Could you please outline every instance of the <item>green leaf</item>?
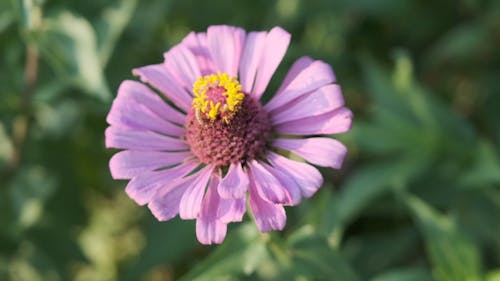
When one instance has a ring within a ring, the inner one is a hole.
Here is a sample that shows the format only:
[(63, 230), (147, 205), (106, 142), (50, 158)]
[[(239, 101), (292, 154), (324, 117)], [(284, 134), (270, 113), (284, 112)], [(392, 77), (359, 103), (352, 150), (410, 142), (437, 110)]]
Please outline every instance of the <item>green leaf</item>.
[(438, 281), (454, 281), (458, 280), (473, 281), (483, 280), (481, 272), (481, 262), (478, 250), (475, 246), (457, 227), (454, 221), (448, 216), (440, 214), (430, 206), (423, 201), (412, 195), (406, 194), (402, 197), (415, 218), (424, 237), (426, 247), (432, 266), (433, 276)]
[(16, 176), (9, 186), (10, 196), (13, 208), (17, 217), (17, 223), (20, 228), (23, 229), (30, 227), (38, 221), (42, 215), (46, 201), (52, 196), (56, 188), (56, 181), (45, 168), (38, 166), (32, 166), (23, 168), (17, 172)]
[(43, 1), (31, 0), (22, 0), (18, 2), (21, 4), (22, 16), (22, 20), (24, 29), (28, 31), (32, 31), (37, 29), (40, 27), (42, 18), (42, 7)]
[(480, 52), (486, 48), (490, 39), (487, 27), (486, 25), (479, 21), (474, 21), (455, 26), (448, 31), (444, 36), (442, 36), (432, 48), (427, 58), (427, 62), (433, 65), (439, 64), (445, 62), (461, 63), (466, 62), (476, 56), (478, 52)]
[(294, 275), (307, 277), (308, 278), (329, 280), (336, 281), (355, 281), (359, 279), (355, 272), (346, 261), (346, 260), (336, 249), (332, 249), (328, 244), (326, 239), (313, 231), (315, 230), (307, 226), (300, 229), (290, 236), (288, 240), (288, 250), (292, 260), (291, 270), (295, 271)]
[(476, 150), (475, 157), (476, 155), (475, 163), (473, 163), (471, 168), (467, 170), (465, 174), (461, 175), (459, 182), (465, 187), (472, 188), (481, 188), (491, 184), (496, 184), (500, 183), (500, 163), (497, 152), (492, 144), (486, 141), (481, 141), (479, 145)]
[(399, 118), (406, 120), (414, 120), (414, 116), (411, 114), (411, 110), (409, 106), (408, 101), (404, 96), (400, 95), (395, 87), (394, 88), (393, 81), (388, 72), (380, 66), (370, 57), (363, 56), (360, 59), (362, 67), (363, 81), (369, 91), (370, 96), (373, 100), (372, 108), (376, 108), (380, 107), (393, 112), (399, 116)]
[(384, 273), (372, 279), (371, 281), (432, 281), (432, 278), (430, 274), (426, 269), (422, 268), (408, 268), (406, 269), (401, 269), (393, 270)]
[(41, 103), (36, 105), (35, 112), (35, 117), (40, 130), (41, 130), (42, 135), (47, 135), (55, 137), (62, 137), (68, 134), (70, 130), (74, 129), (75, 125), (81, 118), (82, 112), (78, 104), (71, 99), (67, 99), (57, 103)]
[(186, 258), (187, 255), (191, 254), (193, 249), (197, 246), (197, 242), (193, 243), (196, 239), (193, 230), (194, 224), (178, 220), (174, 220), (167, 223), (163, 222), (159, 222), (152, 218), (149, 222), (149, 227), (146, 231), (146, 244), (144, 248), (138, 256), (136, 261), (129, 265), (124, 271), (120, 280), (136, 280), (151, 270), (156, 266), (160, 264), (174, 264)]
[(14, 149), (13, 144), (9, 136), (8, 136), (2, 123), (0, 123), (0, 168), (7, 162), (10, 160), (13, 155)]
[(0, 4), (0, 34), (9, 27), (9, 25), (13, 23), (15, 19), (15, 12), (12, 6), (14, 6), (8, 1), (1, 1)]
[(500, 258), (500, 230), (500, 220), (497, 218), (500, 213), (500, 189), (496, 187), (486, 187), (478, 190), (474, 189), (462, 191), (458, 201), (453, 207), (452, 212), (457, 215), (458, 221), (466, 232), (477, 241), (480, 241), (482, 245), (485, 245), (488, 249), (497, 259)]
[[(385, 222), (382, 227), (383, 231), (379, 230), (375, 231), (369, 231), (357, 234), (357, 232), (346, 237), (345, 241), (342, 245), (342, 251), (349, 261), (357, 270), (361, 274), (366, 277), (378, 274), (397, 264), (402, 260), (405, 260), (415, 255), (415, 247), (419, 247), (418, 232), (412, 227), (398, 227), (396, 223)], [(390, 221), (390, 219), (385, 218), (386, 221)]]
[(106, 8), (102, 13), (100, 21), (97, 23), (96, 27), (98, 42), (98, 47), (101, 64), (104, 67), (107, 63), (121, 34), (131, 18), (135, 9), (138, 0), (119, 0)]
[[(418, 83), (413, 75), (413, 68), (410, 58), (403, 52), (396, 52), (395, 67), (391, 78), (388, 72), (378, 65), (372, 59), (363, 57), (362, 63), (365, 83), (374, 100), (373, 109), (373, 117), (380, 128), (393, 128), (389, 133), (385, 130), (386, 138), (392, 137), (393, 131), (397, 133), (411, 130), (410, 137), (418, 133), (421, 140), (427, 138), (431, 141), (439, 140), (445, 146), (457, 147), (465, 143), (467, 147), (473, 139), (473, 132), (471, 126), (447, 106), (437, 99), (435, 95), (427, 90)], [(401, 138), (400, 143), (406, 143)]]
[(332, 210), (327, 212), (332, 212), (336, 214), (333, 220), (329, 217), (329, 221), (324, 222), (328, 232), (333, 235), (338, 227), (342, 228), (354, 219), (368, 205), (391, 190), (391, 188), (403, 186), (411, 180), (413, 176), (419, 173), (424, 166), (423, 161), (415, 161), (419, 158), (404, 158), (402, 159), (392, 159), (389, 161), (380, 162), (372, 164), (366, 164), (358, 168), (346, 181), (343, 185), (335, 204), (331, 204)]
[(260, 264), (266, 261), (269, 257), (264, 241), (258, 233), (257, 229), (253, 223), (247, 223), (242, 225), (235, 231), (231, 232), (222, 245), (218, 246), (214, 253), (203, 260), (192, 270), (180, 279), (182, 281), (189, 281), (217, 280), (243, 274), (247, 275), (253, 273)]
[(500, 281), (500, 269), (498, 269), (494, 271), (488, 273), (487, 276), (486, 280), (489, 281)]
[(68, 12), (61, 12), (53, 16), (45, 19), (45, 24), (47, 28), (41, 35), (40, 42), (40, 46), (43, 56), (62, 80), (69, 80), (70, 84), (74, 85), (89, 94), (97, 97), (104, 101), (108, 101), (111, 97), (111, 95), (104, 76), (104, 72), (99, 55), (95, 31), (89, 22), (85, 19)]

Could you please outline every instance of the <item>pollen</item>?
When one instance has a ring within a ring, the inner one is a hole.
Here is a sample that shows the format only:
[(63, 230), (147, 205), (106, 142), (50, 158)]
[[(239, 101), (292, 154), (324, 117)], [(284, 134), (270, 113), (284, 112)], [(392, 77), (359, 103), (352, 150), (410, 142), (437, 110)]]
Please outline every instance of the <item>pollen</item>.
[(237, 111), (241, 108), (245, 95), (242, 91), (242, 87), (235, 76), (231, 77), (226, 73), (217, 72), (219, 73), (204, 76), (197, 79), (193, 85), (193, 92), (194, 96), (192, 105), (197, 118), (198, 122), (202, 123), (205, 121), (214, 121), (219, 118), (225, 121), (225, 123), (229, 123)]

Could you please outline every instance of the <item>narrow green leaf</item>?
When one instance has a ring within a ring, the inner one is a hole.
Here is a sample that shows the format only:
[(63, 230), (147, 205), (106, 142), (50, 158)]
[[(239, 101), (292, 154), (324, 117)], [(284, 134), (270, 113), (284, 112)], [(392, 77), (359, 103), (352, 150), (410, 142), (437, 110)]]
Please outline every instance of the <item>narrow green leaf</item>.
[(453, 207), (452, 212), (457, 215), (457, 220), (466, 232), (477, 241), (484, 245), (488, 245), (489, 250), (497, 259), (500, 258), (500, 230), (500, 222), (499, 218), (500, 210), (500, 189), (494, 186), (489, 187), (484, 187), (480, 189), (463, 190), (459, 197), (459, 201)]
[(291, 270), (293, 270), (297, 276), (302, 276), (315, 279), (320, 279), (336, 281), (355, 281), (360, 279), (344, 258), (336, 249), (332, 249), (328, 244), (326, 238), (319, 236), (311, 227), (305, 227), (298, 230), (296, 234), (291, 235), (288, 241), (288, 245), (292, 262)]
[(431, 51), (427, 58), (427, 62), (434, 65), (452, 60), (456, 63), (466, 62), (475, 56), (477, 56), (477, 52), (485, 48), (490, 39), (489, 36), (487, 26), (478, 20), (479, 21), (470, 22), (455, 26), (439, 39), (435, 45), (430, 49)]
[(471, 169), (468, 169), (466, 173), (462, 175), (459, 182), (465, 187), (472, 188), (481, 188), (486, 186), (489, 184), (496, 184), (500, 183), (500, 161), (498, 157), (498, 154), (492, 144), (486, 141), (482, 141), (477, 148), (475, 155), (476, 158), (473, 164)]
[(8, 136), (2, 123), (0, 123), (0, 168), (4, 164), (11, 159), (14, 149), (13, 144), (9, 136)]
[(251, 223), (240, 225), (237, 230), (230, 233), (230, 237), (227, 237), (223, 244), (219, 246), (212, 254), (199, 263), (196, 267), (180, 279), (182, 281), (204, 281), (221, 280), (221, 278), (226, 278), (243, 274), (247, 275), (253, 273), (258, 266), (269, 258), (264, 242), (259, 235), (255, 226)]
[(23, 28), (28, 31), (34, 30), (40, 27), (42, 16), (42, 5), (43, 1), (31, 0), (21, 0), (20, 2), (21, 4)]
[(418, 232), (412, 227), (398, 227), (395, 222), (392, 226), (389, 218), (385, 218), (384, 231), (373, 231), (349, 235), (342, 244), (342, 251), (352, 265), (356, 268), (358, 272), (364, 276), (373, 276), (381, 273), (399, 263), (399, 262), (415, 255), (415, 248), (419, 246)]
[(98, 48), (101, 65), (102, 67), (106, 66), (109, 59), (121, 34), (133, 15), (138, 0), (119, 0), (106, 8), (102, 13), (100, 21), (96, 24), (96, 29), (98, 41)]
[(371, 164), (367, 164), (358, 168), (346, 181), (336, 201), (336, 204), (332, 204), (333, 211), (336, 215), (334, 218), (324, 222), (328, 227), (328, 232), (335, 232), (337, 227), (342, 227), (353, 219), (368, 205), (373, 201), (391, 190), (391, 188), (398, 187), (406, 184), (415, 175), (419, 173), (425, 164), (417, 158), (406, 159), (405, 157), (399, 159), (392, 159), (388, 161)]
[(406, 269), (401, 269), (393, 270), (384, 273), (372, 279), (371, 281), (432, 281), (432, 278), (430, 274), (426, 269), (422, 268), (408, 268)]
[(458, 280), (473, 281), (483, 280), (481, 273), (481, 262), (478, 251), (474, 244), (459, 230), (453, 220), (448, 216), (440, 214), (430, 206), (423, 201), (412, 195), (406, 194), (402, 197), (415, 218), (424, 237), (426, 247), (432, 266), (433, 276), (438, 281), (454, 281)]

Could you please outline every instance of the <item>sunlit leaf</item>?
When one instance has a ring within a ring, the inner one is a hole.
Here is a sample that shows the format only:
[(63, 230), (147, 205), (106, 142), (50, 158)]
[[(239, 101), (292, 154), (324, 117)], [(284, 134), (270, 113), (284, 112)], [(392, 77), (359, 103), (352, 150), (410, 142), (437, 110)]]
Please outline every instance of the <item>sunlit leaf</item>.
[(56, 181), (45, 168), (38, 166), (32, 166), (21, 169), (10, 185), (9, 187), (12, 205), (16, 213), (19, 227), (23, 229), (32, 226), (42, 215), (46, 201), (51, 197), (56, 188)]
[(39, 28), (41, 23), (42, 15), (42, 7), (43, 1), (31, 0), (23, 0), (19, 1), (21, 8), (23, 25), (24, 29), (28, 31), (32, 31)]
[(46, 104), (42, 103), (37, 106), (36, 115), (36, 120), (40, 128), (42, 134), (55, 137), (60, 137), (66, 135), (70, 129), (74, 129), (76, 123), (81, 115), (81, 111), (77, 104), (69, 99), (56, 104)]
[(14, 151), (13, 144), (9, 136), (8, 136), (2, 123), (0, 123), (0, 167), (9, 160), (10, 160)]
[(60, 77), (60, 79), (69, 79), (71, 83), (82, 90), (103, 100), (109, 100), (111, 95), (107, 85), (99, 55), (96, 35), (93, 27), (86, 19), (75, 15), (69, 12), (61, 12), (51, 17), (44, 19), (47, 29), (43, 34), (40, 42), (42, 53), (54, 70)]
[(136, 7), (137, 0), (120, 0), (116, 1), (102, 12), (101, 19), (98, 23), (96, 29), (98, 41), (98, 48), (101, 65), (104, 67), (107, 63), (114, 49), (119, 37), (128, 23)]
[(498, 217), (500, 213), (500, 189), (493, 187), (483, 187), (480, 189), (465, 190), (460, 194), (458, 203), (452, 209), (453, 213), (457, 215), (457, 218), (466, 233), (475, 238), (476, 241), (480, 241), (486, 247), (485, 251), (489, 252), (496, 257), (500, 259), (500, 236), (497, 234), (500, 233), (500, 221)]
[(89, 264), (84, 266), (80, 272), (81, 276), (88, 274), (86, 279), (99, 279), (101, 275), (111, 279), (117, 279), (118, 275), (118, 265), (122, 262), (136, 256), (140, 251), (144, 243), (144, 238), (137, 224), (140, 213), (137, 212), (136, 206), (124, 193), (118, 193), (110, 199), (94, 198), (92, 206), (98, 207), (90, 209), (92, 213), (89, 216), (89, 221), (81, 232), (78, 238), (78, 243), (87, 259), (89, 260)]
[(489, 272), (487, 275), (487, 276), (486, 280), (489, 281), (500, 281), (500, 270), (494, 270), (496, 271)]

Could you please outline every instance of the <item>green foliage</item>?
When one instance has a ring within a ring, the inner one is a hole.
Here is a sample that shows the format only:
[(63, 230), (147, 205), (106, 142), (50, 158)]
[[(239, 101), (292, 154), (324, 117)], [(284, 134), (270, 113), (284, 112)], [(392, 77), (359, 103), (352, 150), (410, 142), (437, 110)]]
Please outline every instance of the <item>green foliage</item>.
[(75, 86), (90, 94), (95, 95), (104, 100), (110, 100), (110, 93), (105, 82), (103, 74), (103, 64), (100, 60), (96, 35), (94, 29), (87, 20), (83, 18), (66, 11), (57, 14), (45, 20), (47, 30), (41, 35), (40, 42), (40, 48), (43, 55), (53, 69), (57, 76), (61, 78), (62, 82)]
[[(474, 0), (425, 2), (412, 0), (354, 1), (303, 0), (249, 1), (161, 1), (116, 0), (112, 1), (0, 0), (0, 200), (0, 280), (97, 280), (256, 280), (487, 281), (500, 281), (500, 95), (499, 2)], [(112, 153), (104, 148), (105, 117), (120, 81), (131, 78), (131, 68), (162, 61), (162, 53), (192, 30), (201, 31), (210, 25), (222, 23), (241, 26), (248, 30), (263, 30), (279, 25), (292, 32), (292, 44), (265, 97), (269, 98), (294, 60), (303, 54), (324, 60), (333, 66), (348, 105), (355, 114), (353, 130), (337, 137), (349, 147), (349, 156), (341, 171), (321, 170), (325, 177), (324, 187), (314, 197), (287, 211), (288, 219), (285, 232), (260, 234), (249, 217), (241, 224), (230, 225), (226, 240), (222, 245), (206, 247), (196, 241), (194, 223), (175, 219), (169, 222), (157, 222), (145, 207), (136, 206), (123, 192), (125, 182), (111, 180), (107, 164)]]
[(433, 209), (417, 198), (412, 196), (405, 196), (405, 200), (414, 215), (423, 235), (433, 268), (433, 274), (436, 280), (482, 280), (480, 261), (478, 251), (474, 244), (465, 237), (451, 218), (444, 216), (439, 216)]
[(371, 281), (428, 281), (432, 280), (429, 274), (425, 269), (419, 268), (411, 268), (407, 269), (398, 269), (388, 272), (376, 277)]
[(254, 226), (247, 223), (239, 227), (224, 244), (219, 247), (210, 257), (202, 261), (180, 280), (194, 280), (198, 281), (209, 280), (213, 280), (217, 278), (229, 278), (237, 274), (252, 274), (261, 264), (267, 260), (268, 253), (267, 253), (264, 241), (259, 237), (258, 232)]

